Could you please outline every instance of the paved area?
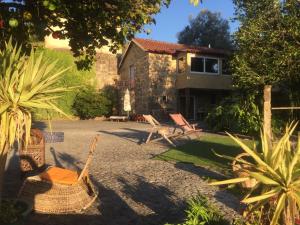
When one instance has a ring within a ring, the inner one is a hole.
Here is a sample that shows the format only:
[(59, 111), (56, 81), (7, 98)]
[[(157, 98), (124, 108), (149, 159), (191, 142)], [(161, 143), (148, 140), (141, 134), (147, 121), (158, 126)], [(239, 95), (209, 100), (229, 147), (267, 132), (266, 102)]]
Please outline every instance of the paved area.
[[(235, 217), (239, 208), (238, 200), (227, 192), (220, 191), (215, 187), (208, 186), (206, 182), (201, 179), (201, 175), (212, 172), (202, 168), (197, 168), (191, 165), (178, 163), (172, 163), (151, 159), (156, 155), (165, 151), (170, 147), (164, 142), (159, 143), (141, 144), (147, 136), (146, 130), (150, 126), (142, 123), (124, 122), (80, 121), (56, 121), (52, 123), (52, 131), (64, 131), (65, 139), (63, 143), (46, 144), (46, 159), (47, 163), (74, 169), (82, 168), (88, 153), (88, 143), (95, 134), (100, 134), (100, 138), (90, 170), (95, 185), (99, 188), (100, 194), (99, 198), (94, 205), (81, 214), (53, 215), (32, 214), (27, 220), (26, 225), (115, 225), (135, 224), (140, 225), (162, 225), (166, 223), (180, 222), (184, 216), (185, 201), (199, 192), (207, 196), (229, 218)], [(8, 178), (6, 182), (6, 194), (14, 195), (17, 184), (18, 176), (15, 168), (17, 164), (16, 160), (17, 156), (12, 153), (11, 159), (8, 166)], [(38, 122), (37, 127), (47, 130), (46, 124)]]

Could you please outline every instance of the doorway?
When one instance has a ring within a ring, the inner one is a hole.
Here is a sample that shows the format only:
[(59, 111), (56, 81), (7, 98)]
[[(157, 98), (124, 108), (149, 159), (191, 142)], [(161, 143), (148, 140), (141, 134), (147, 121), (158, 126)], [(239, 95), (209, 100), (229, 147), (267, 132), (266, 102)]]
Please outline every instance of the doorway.
[[(189, 99), (186, 98), (188, 97), (182, 96), (181, 96), (179, 100), (179, 112), (187, 119), (196, 120), (196, 100), (195, 96), (189, 96)], [(187, 105), (188, 103), (188, 99), (189, 101), (189, 105)]]

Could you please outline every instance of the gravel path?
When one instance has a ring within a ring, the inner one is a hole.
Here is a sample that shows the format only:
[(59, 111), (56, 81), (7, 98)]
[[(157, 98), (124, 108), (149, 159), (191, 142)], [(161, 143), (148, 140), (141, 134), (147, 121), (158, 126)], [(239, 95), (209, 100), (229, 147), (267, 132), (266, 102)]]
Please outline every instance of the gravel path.
[[(150, 225), (162, 225), (166, 223), (179, 222), (183, 218), (186, 200), (200, 192), (209, 198), (224, 214), (228, 218), (238, 217), (239, 204), (237, 199), (228, 193), (210, 186), (199, 176), (212, 172), (187, 164), (166, 162), (152, 159), (153, 156), (166, 151), (169, 147), (165, 142), (145, 145), (140, 142), (148, 136), (144, 129), (150, 127), (145, 124), (128, 122), (124, 123), (93, 121), (55, 121), (53, 125), (53, 131), (62, 131), (66, 134), (64, 143), (46, 144), (46, 159), (47, 163), (74, 169), (83, 167), (88, 152), (87, 147), (90, 139), (96, 134), (100, 134), (100, 138), (90, 170), (93, 180), (99, 189), (100, 195), (99, 200), (82, 214), (50, 215), (32, 214), (28, 219), (26, 225), (121, 225), (133, 224)], [(13, 184), (17, 179), (7, 179), (8, 186)], [(42, 122), (37, 126), (47, 129)], [(17, 176), (8, 166), (9, 173)], [(10, 164), (14, 165), (15, 161), (11, 159)], [(13, 193), (13, 188), (7, 188)]]

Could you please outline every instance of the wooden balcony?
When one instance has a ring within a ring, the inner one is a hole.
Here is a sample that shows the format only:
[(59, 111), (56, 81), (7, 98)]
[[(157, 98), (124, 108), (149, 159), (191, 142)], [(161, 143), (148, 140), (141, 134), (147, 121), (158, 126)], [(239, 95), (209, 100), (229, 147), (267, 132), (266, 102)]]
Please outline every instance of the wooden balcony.
[(201, 74), (194, 74), (190, 73), (192, 74), (179, 74), (177, 75), (176, 84), (176, 88), (179, 89), (189, 88), (202, 89), (223, 90), (229, 90), (233, 89), (232, 84), (232, 76), (228, 75), (221, 75)]

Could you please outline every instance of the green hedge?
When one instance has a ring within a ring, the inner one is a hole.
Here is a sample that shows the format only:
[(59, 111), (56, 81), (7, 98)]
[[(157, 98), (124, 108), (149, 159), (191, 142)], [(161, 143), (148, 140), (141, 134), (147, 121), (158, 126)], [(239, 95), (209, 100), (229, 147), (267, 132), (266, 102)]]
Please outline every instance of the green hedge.
[[(89, 71), (79, 71), (76, 66), (74, 62), (74, 58), (70, 51), (64, 50), (56, 50), (40, 48), (36, 50), (37, 54), (44, 54), (44, 60), (50, 60), (52, 61), (57, 60), (56, 69), (72, 67), (68, 71), (64, 72), (60, 81), (57, 85), (67, 87), (77, 86), (78, 87), (64, 94), (58, 101), (58, 105), (63, 111), (69, 115), (73, 116), (74, 114), (72, 107), (75, 98), (79, 90), (83, 87), (89, 85), (95, 86), (95, 66)], [(47, 113), (41, 110), (33, 111), (35, 119), (47, 119)], [(52, 113), (51, 116), (53, 118), (58, 118), (62, 116)]]
[(86, 87), (81, 89), (81, 90), (77, 95), (74, 102), (73, 107), (74, 112), (76, 116), (77, 116), (81, 119), (92, 119), (96, 117), (105, 116), (107, 116), (111, 114), (112, 108), (112, 102), (109, 97), (109, 96), (104, 95), (106, 94), (101, 92), (96, 91), (93, 87)]

